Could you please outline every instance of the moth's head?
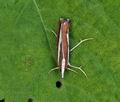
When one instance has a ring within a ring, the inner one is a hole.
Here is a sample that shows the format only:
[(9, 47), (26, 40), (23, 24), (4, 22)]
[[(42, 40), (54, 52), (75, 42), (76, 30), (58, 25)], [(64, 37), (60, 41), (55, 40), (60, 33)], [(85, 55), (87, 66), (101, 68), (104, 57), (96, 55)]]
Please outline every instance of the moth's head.
[(70, 19), (68, 19), (60, 18), (59, 22), (61, 23), (59, 24), (63, 24), (63, 23), (67, 25), (70, 25), (71, 22)]
[(68, 19), (60, 18), (60, 25), (64, 31), (68, 31), (70, 27), (70, 23), (71, 23), (70, 19)]

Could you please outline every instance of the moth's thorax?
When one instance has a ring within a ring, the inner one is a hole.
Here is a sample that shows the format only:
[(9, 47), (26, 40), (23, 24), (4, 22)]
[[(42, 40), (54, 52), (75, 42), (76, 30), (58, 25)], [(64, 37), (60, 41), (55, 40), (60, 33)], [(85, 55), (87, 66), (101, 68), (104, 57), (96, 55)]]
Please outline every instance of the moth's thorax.
[(65, 68), (63, 69), (67, 68), (68, 63), (69, 59), (69, 30), (70, 24), (69, 20), (61, 19), (60, 18), (59, 31), (57, 37), (57, 43), (58, 57), (58, 66), (61, 68)]

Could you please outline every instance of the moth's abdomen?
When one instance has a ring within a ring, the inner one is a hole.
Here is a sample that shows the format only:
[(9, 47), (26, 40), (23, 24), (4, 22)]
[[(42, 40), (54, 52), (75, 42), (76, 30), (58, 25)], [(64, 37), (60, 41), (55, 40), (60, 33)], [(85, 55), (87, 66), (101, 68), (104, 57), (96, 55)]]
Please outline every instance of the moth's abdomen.
[[(68, 51), (66, 47), (68, 47), (63, 45), (65, 44), (61, 44), (60, 47), (60, 54), (59, 52), (60, 55), (58, 65), (61, 67), (64, 61), (65, 65), (65, 68), (67, 68), (68, 62)], [(63, 47), (64, 47), (64, 48), (63, 49)]]

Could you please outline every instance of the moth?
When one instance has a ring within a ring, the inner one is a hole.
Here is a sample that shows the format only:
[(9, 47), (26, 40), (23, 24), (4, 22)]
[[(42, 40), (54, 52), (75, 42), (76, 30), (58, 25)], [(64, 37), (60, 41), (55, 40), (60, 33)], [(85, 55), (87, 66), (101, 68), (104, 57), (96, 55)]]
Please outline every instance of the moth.
[(53, 71), (57, 69), (60, 69), (61, 74), (61, 78), (64, 78), (64, 74), (66, 70), (68, 70), (76, 73), (78, 73), (74, 70), (70, 68), (79, 69), (87, 78), (87, 75), (81, 67), (81, 66), (79, 67), (71, 65), (69, 61), (69, 54), (80, 45), (81, 45), (81, 43), (85, 42), (85, 41), (93, 39), (94, 38), (89, 38), (82, 40), (80, 40), (80, 42), (76, 44), (73, 48), (69, 49), (69, 36), (70, 24), (71, 24), (69, 19), (60, 18), (59, 23), (59, 29), (57, 35), (56, 34), (54, 31), (52, 31), (56, 37), (57, 39), (57, 67), (54, 68), (49, 71), (49, 74), (52, 70)]

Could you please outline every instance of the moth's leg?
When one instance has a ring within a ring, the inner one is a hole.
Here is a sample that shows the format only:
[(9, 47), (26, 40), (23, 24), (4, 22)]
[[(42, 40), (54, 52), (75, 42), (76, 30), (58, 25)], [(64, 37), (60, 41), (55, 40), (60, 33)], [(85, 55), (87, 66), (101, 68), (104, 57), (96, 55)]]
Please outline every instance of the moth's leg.
[(49, 73), (55, 70), (59, 69), (59, 67), (56, 67), (52, 69), (47, 73)]
[(84, 77), (88, 78), (87, 75), (83, 69), (81, 69), (81, 66), (79, 67), (74, 66), (69, 63), (68, 65), (70, 65), (68, 66), (76, 69), (78, 69), (86, 76)]
[(57, 35), (52, 29), (51, 32), (55, 35), (53, 36), (57, 37)]
[(55, 31), (52, 30), (47, 28), (46, 30), (51, 31), (49, 32), (53, 32), (51, 33), (56, 37), (57, 37), (57, 33), (56, 35)]
[(71, 52), (75, 49), (80, 45), (82, 45), (80, 44), (89, 40), (92, 40), (94, 38), (86, 38), (88, 39), (79, 40), (81, 41), (74, 46), (74, 47), (70, 49), (70, 53)]
[(75, 73), (78, 73), (76, 71), (71, 69), (72, 68), (68, 68), (66, 69)]

